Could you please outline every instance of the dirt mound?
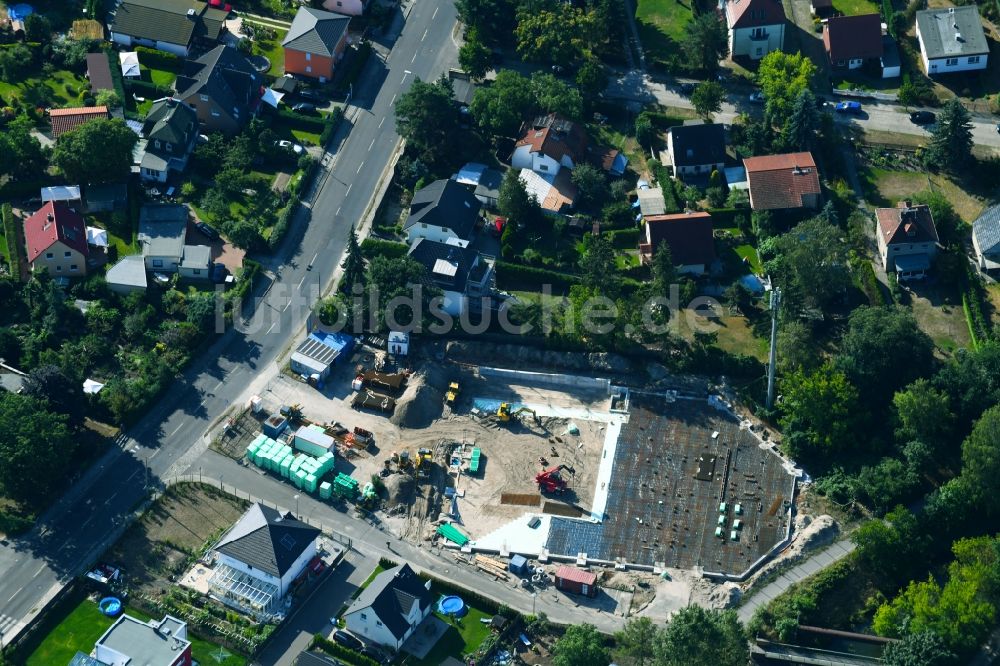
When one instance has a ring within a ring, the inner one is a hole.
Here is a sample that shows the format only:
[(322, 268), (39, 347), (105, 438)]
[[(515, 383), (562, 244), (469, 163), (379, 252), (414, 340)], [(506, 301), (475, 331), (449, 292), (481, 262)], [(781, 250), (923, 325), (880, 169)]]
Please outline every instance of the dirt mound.
[(387, 497), (386, 504), (391, 509), (399, 504), (409, 505), (413, 502), (415, 485), (413, 477), (407, 474), (392, 474), (384, 479)]
[(427, 428), (437, 419), (441, 416), (443, 409), (443, 392), (423, 383), (408, 389), (398, 404), (390, 420), (393, 424), (401, 428), (414, 429)]

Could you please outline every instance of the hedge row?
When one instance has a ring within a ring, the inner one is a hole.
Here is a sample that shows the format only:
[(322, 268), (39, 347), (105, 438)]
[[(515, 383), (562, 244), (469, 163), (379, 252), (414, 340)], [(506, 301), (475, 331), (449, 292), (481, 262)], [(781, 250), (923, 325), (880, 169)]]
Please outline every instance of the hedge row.
[(324, 129), (320, 136), (320, 146), (325, 147), (331, 138), (335, 130), (338, 125), (342, 115), (342, 111), (338, 106), (329, 117), (327, 117)]
[(871, 306), (881, 306), (886, 304), (883, 293), (876, 276), (871, 262), (867, 260), (863, 260), (858, 263), (857, 277), (860, 288), (867, 298)]
[(321, 131), (326, 128), (327, 122), (324, 118), (317, 116), (311, 116), (296, 112), (283, 108), (279, 108), (276, 112), (278, 116), (288, 121), (292, 125), (299, 129), (314, 131)]
[(270, 250), (274, 250), (279, 246), (288, 230), (292, 217), (297, 209), (300, 202), (298, 195), (293, 195), (286, 206), (281, 211), (278, 215), (270, 236), (268, 239), (268, 246)]
[(379, 666), (377, 662), (370, 658), (343, 646), (333, 641), (326, 638), (321, 634), (315, 634), (309, 648), (318, 648), (324, 652), (348, 664), (355, 666)]
[(576, 276), (551, 270), (516, 264), (498, 260), (495, 265), (498, 287), (507, 290), (513, 289), (536, 290), (543, 284), (549, 284), (555, 288), (567, 289), (572, 286), (579, 283), (580, 279)]
[(176, 55), (166, 52), (143, 46), (136, 46), (135, 50), (139, 57), (140, 64), (156, 69), (167, 70), (176, 73), (180, 73), (183, 68), (183, 59)]
[(614, 248), (621, 249), (633, 249), (638, 246), (641, 229), (637, 227), (606, 231), (603, 235), (609, 240)]
[(382, 256), (388, 258), (393, 259), (405, 256), (409, 250), (408, 246), (404, 243), (371, 238), (365, 238), (361, 244), (362, 256), (366, 259), (370, 260), (378, 256)]
[(0, 217), (2, 217), (2, 225), (4, 237), (5, 237), (7, 250), (5, 258), (12, 276), (19, 276), (19, 269), (16, 263), (16, 250), (18, 241), (12, 208), (9, 203), (5, 203), (0, 210)]

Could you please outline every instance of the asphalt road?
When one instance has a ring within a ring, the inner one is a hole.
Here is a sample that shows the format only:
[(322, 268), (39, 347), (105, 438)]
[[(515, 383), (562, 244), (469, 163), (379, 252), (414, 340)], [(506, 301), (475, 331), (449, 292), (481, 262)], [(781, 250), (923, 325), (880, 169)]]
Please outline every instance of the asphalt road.
[(455, 60), (455, 47), (450, 35), (455, 22), (454, 4), (440, 0), (416, 0), (397, 39), (385, 60), (372, 57), (355, 91), (352, 106), (332, 145), (332, 168), (319, 176), (313, 201), (293, 226), (287, 242), (271, 265), (272, 284), (258, 284), (255, 291), (265, 296), (252, 312), (248, 325), (228, 330), (190, 367), (142, 422), (128, 432), (122, 448), (113, 448), (66, 491), (63, 497), (41, 516), (31, 533), (0, 546), (0, 641), (7, 643), (31, 621), (45, 602), (66, 581), (94, 561), (121, 530), (126, 515), (145, 497), (147, 482), (186, 468), (204, 449), (203, 438), (210, 425), (262, 377), (274, 371), (274, 363), (299, 336), (310, 305), (316, 300), (319, 285), (328, 282), (339, 264), (351, 223), (360, 225), (399, 142), (391, 106), (417, 76), (434, 79)]
[[(655, 102), (670, 107), (693, 109), (690, 99), (664, 83), (655, 81), (638, 70), (619, 72), (611, 80), (605, 96), (609, 98), (630, 101), (640, 104)], [(897, 105), (863, 100), (864, 115), (858, 116), (835, 115), (839, 123), (855, 125), (864, 129), (925, 137), (931, 137), (928, 128), (913, 124), (909, 118), (909, 111), (916, 110)], [(996, 152), (1000, 151), (1000, 137), (995, 117), (973, 114), (972, 119), (974, 145), (991, 148)], [(762, 107), (749, 103), (748, 94), (730, 94), (721, 111), (715, 115), (715, 121), (730, 124), (740, 113), (750, 113)]]

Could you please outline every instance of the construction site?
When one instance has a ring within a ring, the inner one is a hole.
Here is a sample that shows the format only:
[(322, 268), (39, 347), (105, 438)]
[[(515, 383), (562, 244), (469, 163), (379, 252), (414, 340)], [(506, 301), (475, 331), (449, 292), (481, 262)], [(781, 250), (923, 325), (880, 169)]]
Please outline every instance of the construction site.
[[(569, 561), (582, 565), (602, 564), (651, 573), (685, 569), (715, 580), (740, 581), (788, 544), (792, 536), (796, 482), (799, 472), (724, 399), (681, 378), (674, 389), (624, 387), (607, 379), (574, 374), (540, 373), (468, 364), (443, 358), (387, 359), (375, 349), (359, 347), (349, 363), (332, 375), (323, 391), (285, 374), (270, 383), (260, 406), (233, 420), (219, 447), (322, 499), (352, 502), (378, 515), (385, 528), (408, 540), (502, 559), (517, 554), (547, 562)], [(261, 439), (272, 413), (289, 420), (289, 432), (268, 442)], [(358, 398), (367, 390), (380, 396), (378, 405)]]

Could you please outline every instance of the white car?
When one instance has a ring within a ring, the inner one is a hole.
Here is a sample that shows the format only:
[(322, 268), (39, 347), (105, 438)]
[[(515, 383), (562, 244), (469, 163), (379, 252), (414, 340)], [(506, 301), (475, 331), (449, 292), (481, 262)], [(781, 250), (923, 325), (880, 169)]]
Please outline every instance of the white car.
[(304, 148), (300, 145), (287, 140), (281, 140), (275, 143), (280, 148), (293, 151), (296, 154), (303, 154)]
[(765, 101), (765, 97), (763, 92), (759, 91), (754, 91), (749, 97), (749, 102), (757, 104), (763, 104)]

